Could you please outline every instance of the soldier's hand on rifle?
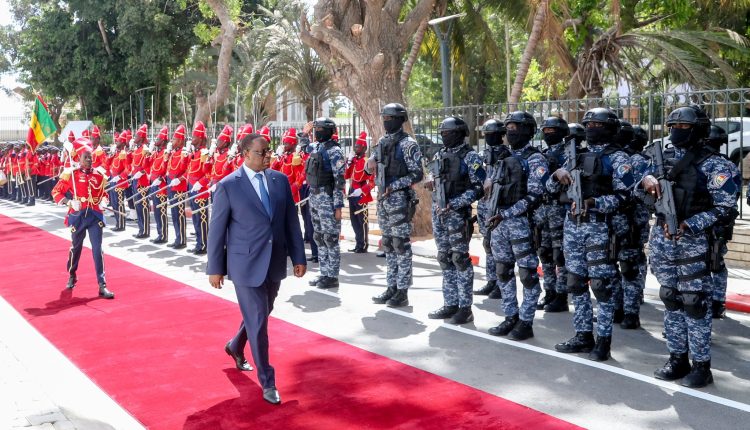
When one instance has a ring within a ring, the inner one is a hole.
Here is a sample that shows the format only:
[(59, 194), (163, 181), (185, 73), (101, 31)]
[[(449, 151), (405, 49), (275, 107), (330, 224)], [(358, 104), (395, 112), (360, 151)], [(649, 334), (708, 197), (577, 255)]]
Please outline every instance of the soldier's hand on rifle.
[(156, 186), (158, 187), (161, 183), (162, 182), (160, 178), (156, 178), (152, 183), (152, 186)]
[[(596, 207), (596, 203), (594, 198), (590, 197), (590, 198), (585, 199), (583, 203), (584, 203), (583, 214), (587, 213), (589, 209), (592, 209)], [(575, 205), (575, 202), (573, 202), (573, 205)]]
[(563, 168), (559, 168), (553, 173), (553, 177), (559, 182), (563, 185), (570, 185), (572, 182), (572, 178), (570, 174), (567, 170)]
[[(689, 232), (690, 230), (689, 226), (683, 220), (680, 224), (675, 235), (674, 236), (674, 240), (679, 240), (683, 236), (685, 232)], [(672, 240), (673, 236), (668, 232), (668, 227), (666, 223), (663, 226), (665, 238)]]
[(203, 185), (199, 182), (198, 182), (192, 187), (191, 191), (195, 193), (196, 192), (200, 191), (203, 187)]
[(144, 173), (142, 171), (138, 171), (133, 175), (133, 179), (136, 180), (137, 180), (141, 177), (142, 177)]
[(390, 193), (391, 193), (391, 189), (390, 187), (386, 187), (386, 189), (382, 191), (379, 196), (381, 198), (387, 198)]
[(178, 178), (174, 178), (169, 184), (170, 187), (175, 187), (180, 184), (180, 179)]
[(484, 181), (483, 186), (484, 194), (482, 198), (484, 200), (488, 200), (490, 197), (492, 193), (492, 180), (488, 178)]
[(365, 172), (369, 174), (373, 174), (378, 171), (377, 170), (377, 162), (373, 155), (367, 161), (365, 167)]
[(655, 177), (651, 175), (647, 175), (642, 179), (641, 184), (646, 193), (655, 197), (657, 200), (661, 198), (661, 189), (660, 185), (658, 181)]
[(81, 203), (80, 201), (76, 199), (71, 199), (73, 200), (69, 200), (66, 202), (69, 207), (73, 209), (73, 211), (77, 212), (78, 211), (81, 209)]
[(355, 198), (356, 197), (360, 197), (362, 194), (363, 193), (361, 188), (356, 188), (358, 189), (353, 190), (349, 197)]
[(434, 186), (434, 180), (428, 180), (424, 182), (424, 188), (431, 192), (433, 192), (435, 187)]
[(334, 211), (334, 218), (338, 221), (340, 221), (342, 218), (342, 209), (340, 208), (336, 208)]
[(498, 214), (491, 217), (487, 220), (487, 229), (490, 231), (495, 229), (503, 219), (501, 215), (499, 214)]
[(447, 204), (445, 208), (438, 208), (436, 211), (437, 215), (442, 217), (443, 216), (444, 216), (452, 209), (450, 204)]
[(102, 197), (104, 198), (100, 199), (99, 206), (100, 210), (105, 210), (105, 208), (109, 205), (109, 201), (106, 197)]

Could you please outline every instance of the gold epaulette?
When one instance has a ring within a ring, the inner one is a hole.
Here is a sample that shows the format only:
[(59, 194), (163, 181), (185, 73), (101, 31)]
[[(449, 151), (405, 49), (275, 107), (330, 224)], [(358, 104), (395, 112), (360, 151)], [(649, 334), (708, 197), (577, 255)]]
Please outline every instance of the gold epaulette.
[(297, 153), (296, 152), (293, 156), (292, 161), (292, 166), (298, 166), (302, 164), (302, 157)]

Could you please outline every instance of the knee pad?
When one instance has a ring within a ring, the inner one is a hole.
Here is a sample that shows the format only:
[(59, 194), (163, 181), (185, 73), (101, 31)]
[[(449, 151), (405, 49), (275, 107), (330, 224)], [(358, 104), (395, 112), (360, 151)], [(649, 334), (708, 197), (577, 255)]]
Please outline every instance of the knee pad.
[(547, 247), (542, 246), (537, 249), (537, 254), (542, 264), (549, 264), (553, 263), (553, 258), (552, 249)]
[(523, 267), (519, 267), (519, 275), (520, 281), (524, 288), (530, 289), (534, 287), (538, 284), (538, 275), (535, 269)]
[(552, 250), (552, 258), (555, 265), (559, 267), (564, 267), (565, 263), (565, 259), (564, 254), (562, 248), (556, 247), (555, 246)]
[(510, 281), (514, 276), (514, 268), (515, 262), (496, 262), (496, 268), (497, 276), (500, 281), (504, 283)]
[(327, 247), (331, 247), (335, 246), (338, 242), (339, 238), (338, 235), (332, 234), (323, 234), (323, 238), (325, 243)]
[(439, 263), (442, 270), (447, 270), (454, 269), (455, 267), (451, 259), (451, 254), (447, 252), (438, 252), (437, 259)]
[(392, 247), (397, 254), (405, 254), (410, 247), (409, 239), (398, 237), (392, 237)]
[(319, 232), (314, 232), (313, 235), (313, 240), (317, 243), (315, 244), (324, 243), (324, 234)]
[(619, 264), (621, 273), (625, 280), (632, 282), (636, 280), (640, 272), (637, 262), (633, 261), (620, 261)]
[(567, 278), (567, 284), (568, 290), (572, 295), (576, 296), (584, 294), (588, 289), (586, 282), (587, 282), (587, 279), (576, 274), (568, 271)]
[(611, 299), (613, 294), (613, 290), (611, 287), (610, 280), (602, 278), (591, 278), (591, 289), (597, 301), (602, 302), (607, 302)]
[(482, 243), (486, 254), (490, 255), (492, 254), (491, 245), (491, 236), (489, 232), (488, 232), (486, 236), (484, 238)]
[(386, 253), (390, 253), (394, 252), (393, 241), (393, 237), (391, 236), (383, 236), (381, 241), (381, 245), (383, 249)]
[(464, 271), (471, 267), (472, 265), (470, 256), (468, 252), (453, 252), (451, 257), (453, 263), (459, 271)]
[(682, 295), (677, 289), (661, 286), (659, 292), (659, 296), (668, 311), (677, 311), (683, 309), (683, 300)]
[(685, 314), (690, 317), (696, 319), (703, 319), (707, 313), (709, 304), (705, 294), (702, 292), (686, 292), (682, 293), (683, 303)]

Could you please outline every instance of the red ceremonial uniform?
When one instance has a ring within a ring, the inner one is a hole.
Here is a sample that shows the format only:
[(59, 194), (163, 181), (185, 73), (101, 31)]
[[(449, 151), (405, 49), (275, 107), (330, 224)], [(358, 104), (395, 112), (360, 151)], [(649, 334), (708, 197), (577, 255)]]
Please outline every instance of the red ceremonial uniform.
[(142, 145), (135, 150), (132, 154), (132, 161), (130, 171), (131, 177), (140, 171), (143, 174), (136, 181), (136, 186), (139, 188), (149, 187), (151, 183), (149, 179), (149, 173), (152, 162), (150, 155), (145, 145)]
[(149, 179), (151, 183), (158, 179), (162, 182), (157, 185), (159, 189), (157, 196), (167, 196), (167, 185), (165, 175), (166, 177), (167, 168), (169, 157), (165, 147), (164, 147), (152, 155), (150, 169)]
[(179, 179), (180, 183), (177, 185), (170, 188), (174, 192), (184, 192), (188, 191), (188, 183), (185, 174), (187, 173), (188, 165), (190, 161), (190, 155), (181, 150), (173, 152), (169, 158), (167, 165), (167, 169), (168, 183), (173, 179)]
[[(70, 174), (60, 179), (52, 191), (52, 196), (55, 202), (59, 204), (62, 199), (68, 195), (71, 200), (77, 200), (81, 202), (81, 211), (91, 210), (100, 215), (102, 212), (99, 206), (100, 201), (106, 197), (106, 192), (107, 180), (102, 174), (92, 169), (87, 170), (81, 169), (76, 169)], [(68, 214), (75, 212), (70, 207)], [(67, 216), (64, 224), (67, 226)]]
[(304, 165), (301, 155), (295, 152), (288, 152), (290, 153), (285, 153), (275, 159), (271, 165), (272, 169), (280, 172), (286, 175), (289, 181), (292, 193), (295, 203), (299, 202), (300, 198), (299, 191), (305, 179), (304, 170)]
[(211, 186), (217, 183), (222, 179), (230, 174), (233, 170), (233, 160), (229, 160), (229, 148), (224, 148), (222, 149), (218, 149), (214, 152), (213, 161), (211, 164), (211, 171), (209, 177)]
[(116, 152), (109, 160), (109, 173), (112, 180), (117, 182), (115, 189), (127, 189), (129, 186), (128, 175), (132, 161), (132, 155), (128, 153), (125, 149), (123, 149)]
[(349, 164), (345, 172), (345, 179), (351, 179), (351, 183), (350, 192), (357, 189), (362, 189), (362, 194), (358, 203), (364, 205), (374, 200), (371, 195), (371, 191), (374, 187), (374, 176), (365, 172), (365, 166), (367, 162), (367, 158), (364, 156), (355, 156)]
[(109, 161), (106, 153), (100, 145), (92, 152), (92, 168), (97, 169), (100, 173), (105, 174), (109, 171)]
[(187, 172), (187, 176), (190, 189), (197, 183), (202, 184), (201, 192), (207, 188), (210, 180), (209, 176), (211, 172), (211, 163), (209, 162), (208, 151), (204, 148), (190, 155)]

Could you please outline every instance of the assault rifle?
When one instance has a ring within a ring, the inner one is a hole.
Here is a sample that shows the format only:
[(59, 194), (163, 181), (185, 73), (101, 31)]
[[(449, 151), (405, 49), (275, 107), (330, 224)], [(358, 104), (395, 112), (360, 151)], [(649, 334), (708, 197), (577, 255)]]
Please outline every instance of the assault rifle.
[(576, 222), (580, 224), (581, 217), (584, 211), (584, 207), (581, 183), (581, 172), (578, 165), (577, 158), (577, 151), (575, 139), (571, 139), (566, 143), (565, 150), (566, 163), (565, 167), (572, 177), (572, 182), (567, 189), (567, 195), (571, 202), (575, 204), (575, 208), (573, 214), (576, 218)]
[(434, 159), (428, 163), (428, 168), (433, 178), (434, 184), (434, 191), (438, 208), (443, 209), (447, 208), (447, 203), (445, 185), (445, 180), (441, 173), (444, 169), (444, 163), (446, 163), (439, 152), (435, 159)]
[[(658, 180), (661, 191), (661, 197), (654, 201), (646, 203), (652, 203), (655, 207), (656, 212), (664, 217), (668, 233), (675, 239), (679, 227), (672, 184), (671, 180), (667, 177), (664, 166), (662, 143), (657, 141), (652, 144), (650, 150), (652, 157), (654, 169), (654, 175)], [(646, 197), (653, 199), (650, 195)]]

